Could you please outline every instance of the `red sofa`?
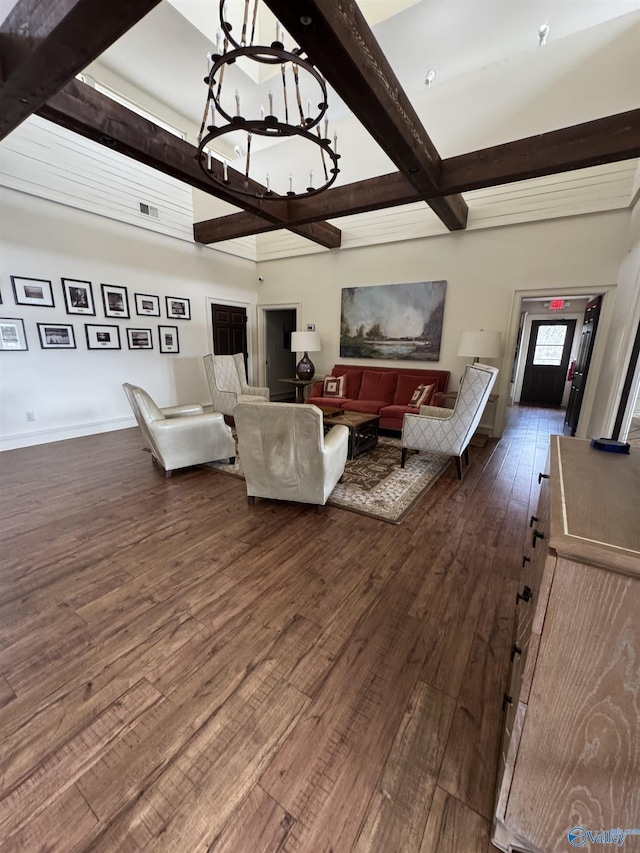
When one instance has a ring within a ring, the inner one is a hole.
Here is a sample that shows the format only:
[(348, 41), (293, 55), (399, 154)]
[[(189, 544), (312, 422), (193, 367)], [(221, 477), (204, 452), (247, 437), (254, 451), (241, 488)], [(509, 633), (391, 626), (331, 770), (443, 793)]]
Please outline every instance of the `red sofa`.
[(314, 382), (306, 402), (320, 406), (342, 408), (346, 410), (379, 414), (380, 418), (380, 427), (398, 431), (402, 430), (403, 417), (406, 412), (419, 413), (419, 408), (409, 407), (408, 403), (418, 385), (435, 385), (433, 393), (426, 403), (436, 404), (439, 394), (446, 392), (450, 375), (450, 371), (436, 370), (424, 370), (416, 368), (387, 368), (383, 367), (365, 368), (358, 366), (336, 364), (331, 371), (332, 376), (346, 376), (346, 388), (342, 397), (323, 397), (324, 381)]

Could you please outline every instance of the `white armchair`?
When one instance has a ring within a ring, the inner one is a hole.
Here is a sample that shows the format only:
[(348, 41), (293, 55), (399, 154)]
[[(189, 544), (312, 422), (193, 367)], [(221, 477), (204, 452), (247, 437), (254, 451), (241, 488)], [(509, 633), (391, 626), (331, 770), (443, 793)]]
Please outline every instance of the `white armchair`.
[(123, 387), (137, 421), (150, 447), (153, 460), (159, 462), (165, 471), (166, 477), (170, 477), (173, 470), (220, 459), (228, 458), (232, 465), (235, 460), (235, 442), (230, 427), (226, 426), (222, 413), (204, 413), (201, 404), (190, 404), (160, 409), (148, 394), (140, 387), (125, 383)]
[(405, 466), (408, 449), (421, 450), (455, 457), (458, 478), (462, 478), (462, 456), (468, 464), (468, 445), (479, 423), (498, 373), (497, 368), (479, 363), (466, 365), (454, 409), (425, 406), (421, 407), (420, 414), (405, 414), (403, 419), (401, 468)]
[(315, 504), (320, 512), (343, 473), (348, 453), (348, 427), (336, 425), (324, 436), (322, 411), (315, 406), (290, 403), (240, 403), (235, 407), (234, 414), (238, 443), (238, 451), (245, 476), (248, 500), (251, 505), (259, 497)]
[(206, 375), (212, 399), (214, 410), (228, 416), (232, 416), (235, 407), (239, 402), (260, 400), (269, 401), (269, 387), (248, 386), (247, 382), (243, 355), (239, 353), (234, 355), (215, 355), (209, 354), (203, 357)]

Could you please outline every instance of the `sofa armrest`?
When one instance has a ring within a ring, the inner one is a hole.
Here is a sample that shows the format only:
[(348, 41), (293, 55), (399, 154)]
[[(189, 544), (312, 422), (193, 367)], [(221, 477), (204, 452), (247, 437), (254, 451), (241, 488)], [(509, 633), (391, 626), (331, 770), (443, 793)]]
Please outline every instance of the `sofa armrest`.
[(200, 414), (204, 412), (202, 405), (195, 403), (190, 404), (183, 404), (169, 407), (161, 408), (161, 411), (165, 417), (170, 418)]
[(454, 410), (450, 408), (439, 407), (429, 405), (425, 406), (421, 406), (419, 414), (415, 417), (428, 417), (440, 419), (447, 419), (452, 417), (454, 413)]
[(184, 436), (197, 434), (201, 430), (227, 430), (231, 435), (231, 429), (225, 424), (224, 417), (221, 413), (215, 412), (207, 412), (196, 417), (189, 415), (177, 416), (155, 421), (149, 424), (150, 430), (160, 436), (179, 432)]

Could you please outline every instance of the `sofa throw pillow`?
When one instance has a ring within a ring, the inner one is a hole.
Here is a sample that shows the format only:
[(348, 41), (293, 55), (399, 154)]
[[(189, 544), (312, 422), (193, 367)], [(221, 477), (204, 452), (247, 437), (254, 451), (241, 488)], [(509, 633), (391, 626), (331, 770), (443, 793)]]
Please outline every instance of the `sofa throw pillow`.
[(328, 397), (344, 397), (344, 388), (346, 380), (346, 376), (335, 376), (329, 375), (324, 378), (323, 396)]
[(408, 404), (411, 407), (419, 407), (423, 405), (427, 405), (429, 400), (431, 397), (435, 386), (431, 384), (429, 385), (419, 385), (415, 390)]

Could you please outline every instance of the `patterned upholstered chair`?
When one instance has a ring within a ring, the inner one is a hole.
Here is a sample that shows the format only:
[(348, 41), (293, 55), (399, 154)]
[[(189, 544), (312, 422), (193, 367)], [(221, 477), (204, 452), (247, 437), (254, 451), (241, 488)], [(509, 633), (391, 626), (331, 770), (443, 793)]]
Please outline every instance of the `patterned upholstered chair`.
[(269, 401), (269, 387), (249, 387), (246, 380), (244, 357), (239, 353), (234, 355), (215, 355), (209, 354), (203, 357), (206, 375), (210, 390), (214, 410), (228, 416), (232, 416), (234, 407), (240, 402), (247, 401)]
[(125, 383), (123, 387), (137, 422), (150, 447), (152, 458), (164, 468), (166, 477), (170, 477), (173, 470), (227, 458), (232, 465), (235, 460), (235, 442), (230, 427), (226, 425), (222, 414), (213, 412), (204, 413), (201, 404), (190, 404), (160, 409), (149, 395), (140, 387)]
[(244, 402), (237, 405), (234, 413), (238, 442), (238, 451), (245, 476), (248, 500), (252, 505), (257, 497), (315, 504), (320, 512), (344, 471), (348, 449), (348, 427), (340, 425), (335, 426), (324, 436), (322, 411), (316, 406), (291, 403), (265, 403), (259, 404)]
[(431, 406), (421, 407), (420, 414), (405, 414), (403, 419), (401, 468), (405, 466), (408, 449), (423, 450), (438, 454), (455, 456), (458, 478), (462, 478), (462, 456), (468, 464), (468, 445), (479, 423), (498, 373), (497, 368), (479, 363), (467, 365), (453, 409), (435, 407)]

